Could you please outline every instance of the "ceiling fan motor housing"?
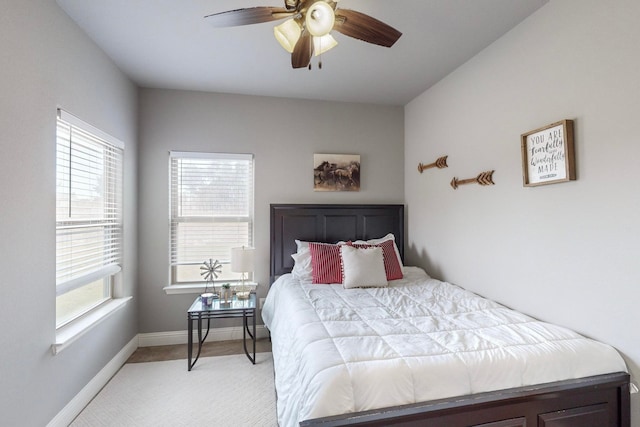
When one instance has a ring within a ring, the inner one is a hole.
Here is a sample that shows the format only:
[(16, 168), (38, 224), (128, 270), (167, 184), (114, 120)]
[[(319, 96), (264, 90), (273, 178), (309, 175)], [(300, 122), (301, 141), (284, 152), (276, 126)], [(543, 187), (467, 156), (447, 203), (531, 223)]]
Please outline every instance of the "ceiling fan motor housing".
[(297, 9), (299, 4), (299, 0), (285, 0), (285, 5), (286, 9), (291, 10), (295, 10)]

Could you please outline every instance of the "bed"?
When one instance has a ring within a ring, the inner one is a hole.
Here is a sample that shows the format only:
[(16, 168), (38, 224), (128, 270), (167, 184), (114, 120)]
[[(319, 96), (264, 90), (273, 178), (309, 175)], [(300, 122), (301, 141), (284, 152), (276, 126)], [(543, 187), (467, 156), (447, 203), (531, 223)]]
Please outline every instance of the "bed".
[[(399, 425), (512, 427), (519, 426), (630, 426), (629, 377), (622, 357), (612, 347), (582, 337), (567, 329), (541, 322), (450, 284), (432, 279), (420, 268), (402, 266), (402, 279), (390, 280), (388, 286), (346, 289), (347, 263), (343, 265), (345, 284), (311, 284), (291, 274), (300, 242), (359, 242), (377, 247), (383, 245), (375, 238), (392, 235), (400, 262), (404, 257), (404, 209), (402, 205), (271, 205), (271, 271), (272, 285), (263, 309), (263, 319), (271, 334), (279, 421), (280, 426)], [(381, 257), (382, 248), (367, 253)]]

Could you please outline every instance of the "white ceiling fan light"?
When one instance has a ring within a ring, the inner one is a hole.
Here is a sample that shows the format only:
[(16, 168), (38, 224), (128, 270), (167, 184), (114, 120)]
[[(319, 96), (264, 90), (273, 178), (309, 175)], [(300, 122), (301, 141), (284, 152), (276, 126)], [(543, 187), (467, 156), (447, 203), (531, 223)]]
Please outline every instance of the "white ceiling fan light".
[(321, 37), (329, 34), (329, 32), (333, 29), (335, 22), (335, 13), (332, 7), (324, 1), (320, 0), (312, 4), (307, 10), (305, 18), (306, 27), (310, 34), (316, 37)]
[(328, 51), (338, 45), (338, 43), (333, 36), (327, 34), (320, 37), (313, 37), (314, 49), (314, 56), (318, 56)]
[[(315, 3), (306, 11), (305, 20), (306, 27), (309, 33), (313, 35), (314, 55), (318, 56), (328, 51), (339, 44), (330, 33), (335, 22), (335, 15), (332, 7), (323, 0), (320, 0)], [(296, 45), (301, 36), (302, 30), (302, 24), (292, 17), (281, 24), (274, 27), (274, 36), (282, 47), (289, 53), (293, 53)]]
[(294, 19), (289, 19), (284, 22), (278, 26), (274, 27), (274, 35), (277, 40), (280, 44), (287, 52), (292, 53), (295, 47), (295, 46), (301, 35), (302, 30), (298, 22)]

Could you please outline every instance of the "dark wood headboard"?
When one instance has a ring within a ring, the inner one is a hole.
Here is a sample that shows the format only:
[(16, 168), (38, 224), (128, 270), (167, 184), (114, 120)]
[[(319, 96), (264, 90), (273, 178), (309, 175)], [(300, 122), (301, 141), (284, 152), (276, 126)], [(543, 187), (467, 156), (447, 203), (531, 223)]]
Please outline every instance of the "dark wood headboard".
[(358, 205), (334, 204), (271, 204), (270, 211), (270, 276), (271, 284), (280, 275), (291, 272), (293, 265), (293, 260), (290, 255), (297, 252), (295, 239), (328, 243), (334, 243), (341, 240), (365, 240), (382, 237), (389, 233), (393, 233), (401, 256), (404, 261), (404, 205), (374, 205), (370, 204)]

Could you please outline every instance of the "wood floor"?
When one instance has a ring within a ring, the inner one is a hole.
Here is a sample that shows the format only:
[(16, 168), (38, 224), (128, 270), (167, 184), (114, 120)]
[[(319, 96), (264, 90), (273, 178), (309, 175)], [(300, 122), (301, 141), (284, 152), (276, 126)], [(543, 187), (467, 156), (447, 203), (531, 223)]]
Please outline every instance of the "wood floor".
[[(135, 363), (159, 361), (187, 359), (187, 344), (180, 345), (146, 347), (139, 347), (130, 357), (126, 363)], [(207, 357), (240, 354), (244, 354), (243, 344), (241, 340), (235, 341), (219, 341), (207, 342), (203, 345), (200, 357)], [(271, 352), (271, 343), (268, 338), (256, 340), (256, 352)], [(194, 346), (194, 357), (198, 347)], [(250, 346), (249, 341), (246, 345)]]

